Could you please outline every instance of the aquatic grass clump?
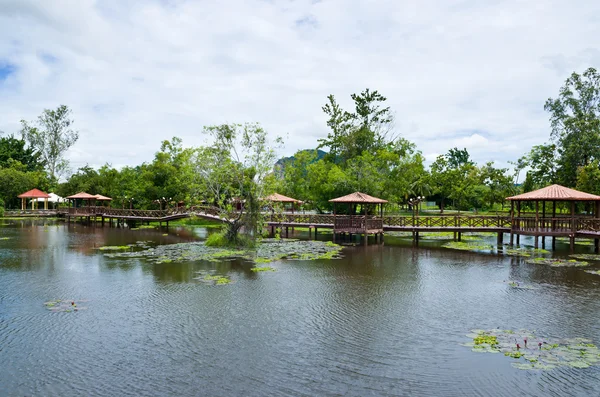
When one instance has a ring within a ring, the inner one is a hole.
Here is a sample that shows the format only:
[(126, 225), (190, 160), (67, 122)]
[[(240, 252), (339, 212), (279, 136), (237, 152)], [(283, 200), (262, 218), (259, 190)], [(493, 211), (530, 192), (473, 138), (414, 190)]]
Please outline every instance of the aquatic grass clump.
[(114, 251), (127, 250), (131, 249), (131, 246), (127, 245), (125, 246), (106, 246), (98, 247), (98, 250), (103, 251)]
[(196, 280), (212, 285), (227, 285), (231, 283), (232, 283), (231, 279), (227, 276), (216, 274), (217, 275), (210, 274), (203, 272), (196, 272), (200, 274), (199, 276), (194, 278)]
[(268, 266), (263, 266), (261, 267), (254, 267), (250, 269), (251, 271), (256, 272), (275, 272), (276, 270), (275, 268)]
[(277, 260), (291, 259), (308, 260), (335, 259), (339, 258), (343, 248), (336, 244), (329, 244), (319, 241), (307, 241), (283, 239), (279, 241), (272, 239), (263, 239), (256, 248), (245, 248), (215, 247), (209, 246), (202, 242), (185, 243), (162, 245), (140, 251), (120, 252), (105, 253), (104, 255), (110, 258), (143, 258), (154, 263), (163, 263), (189, 261), (220, 261), (230, 259), (241, 259), (260, 264), (268, 263)]
[(536, 288), (530, 285), (522, 283), (521, 281), (513, 280), (505, 280), (504, 283), (511, 287), (515, 289), (522, 289), (531, 290), (536, 289)]
[(578, 261), (574, 259), (569, 260), (565, 259), (555, 258), (542, 258), (538, 257), (531, 260), (527, 260), (526, 263), (531, 264), (540, 264), (547, 265), (553, 267), (584, 267), (589, 265), (589, 263), (585, 261)]
[(79, 303), (88, 302), (83, 300), (77, 301), (70, 299), (56, 299), (54, 300), (45, 302), (44, 304), (47, 309), (52, 312), (75, 312), (88, 309), (87, 308), (79, 305)]
[(473, 341), (462, 345), (472, 348), (472, 351), (482, 353), (500, 353), (515, 360), (511, 365), (515, 368), (525, 370), (550, 370), (562, 366), (567, 366), (575, 368), (586, 368), (600, 363), (600, 350), (588, 339), (582, 338), (562, 339), (554, 340), (537, 335), (533, 331), (521, 330), (509, 330), (493, 329), (491, 330), (474, 330), (466, 336), (473, 338)]
[(596, 254), (576, 254), (572, 255), (568, 255), (572, 258), (581, 260), (585, 260), (600, 261), (600, 255)]
[(600, 270), (585, 270), (586, 273), (597, 275), (600, 275)]
[(489, 244), (477, 244), (465, 242), (457, 241), (454, 241), (446, 243), (441, 247), (452, 249), (467, 251), (493, 251), (497, 248), (493, 245)]

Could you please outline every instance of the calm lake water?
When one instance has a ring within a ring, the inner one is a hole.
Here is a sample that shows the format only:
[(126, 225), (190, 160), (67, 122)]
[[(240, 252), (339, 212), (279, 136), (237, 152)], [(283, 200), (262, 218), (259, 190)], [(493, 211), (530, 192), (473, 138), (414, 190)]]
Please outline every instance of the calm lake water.
[[(465, 335), (473, 328), (529, 329), (551, 337), (587, 337), (600, 344), (600, 277), (574, 268), (557, 268), (525, 264), (522, 259), (448, 250), (433, 242), (414, 249), (403, 239), (388, 237), (384, 246), (347, 247), (341, 260), (273, 262), (276, 272), (253, 273), (249, 264), (238, 261), (152, 264), (139, 260), (108, 259), (94, 247), (149, 241), (165, 244), (203, 239), (208, 231), (201, 228), (171, 228), (167, 237), (163, 231), (98, 228), (45, 221), (4, 221), (0, 229), (0, 332), (0, 396), (201, 396), (593, 396), (600, 394), (600, 365), (582, 369), (563, 367), (543, 372), (521, 371), (510, 366), (511, 359), (500, 354), (478, 354), (459, 344), (470, 341)], [(50, 313), (42, 303), (59, 297), (86, 301), (87, 310), (74, 313)], [(234, 284), (212, 287), (194, 280), (197, 271), (214, 269), (231, 275)], [(514, 278), (537, 288), (532, 290), (515, 289), (502, 282)], [(578, 252), (591, 252), (589, 246), (579, 246)]]

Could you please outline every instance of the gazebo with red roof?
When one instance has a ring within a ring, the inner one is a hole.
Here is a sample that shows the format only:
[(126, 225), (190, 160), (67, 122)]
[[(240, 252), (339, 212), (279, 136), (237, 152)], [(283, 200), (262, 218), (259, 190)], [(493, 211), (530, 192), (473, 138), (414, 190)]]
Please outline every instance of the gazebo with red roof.
[(44, 205), (44, 209), (47, 210), (48, 204), (48, 198), (50, 198), (50, 195), (36, 188), (33, 189), (19, 195), (18, 194), (18, 198), (21, 198), (22, 204), (21, 209), (24, 210), (26, 209), (26, 199), (32, 199), (31, 209), (33, 210), (36, 209), (37, 200), (33, 200), (34, 199), (44, 198), (45, 200)]
[[(336, 233), (359, 234), (364, 234), (364, 243), (367, 244), (367, 238), (369, 234), (373, 234), (377, 237), (383, 235), (383, 205), (389, 201), (383, 199), (377, 198), (361, 192), (356, 192), (351, 194), (337, 198), (328, 201), (333, 203), (334, 223), (334, 242)], [(336, 214), (336, 204), (348, 204), (348, 214), (342, 215)], [(357, 204), (360, 204), (362, 214), (356, 214)], [(374, 208), (373, 215), (369, 214), (368, 208)], [(378, 204), (380, 208), (379, 217), (377, 215), (377, 208)]]
[[(555, 249), (555, 237), (560, 236), (570, 237), (570, 246), (573, 251), (575, 236), (579, 228), (579, 221), (583, 219), (598, 218), (600, 214), (600, 196), (579, 191), (555, 184), (547, 187), (507, 198), (511, 203), (511, 233), (510, 242), (512, 246), (515, 233), (517, 237), (517, 244), (519, 244), (519, 235), (531, 235), (535, 237), (535, 245), (537, 249), (539, 237), (542, 237), (542, 245), (545, 245), (545, 236), (552, 236), (552, 248)], [(535, 202), (535, 217), (521, 217), (521, 202)], [(557, 217), (556, 212), (556, 202), (570, 202), (570, 215)], [(576, 216), (576, 203), (592, 203), (592, 214)], [(546, 218), (546, 202), (552, 202), (552, 218)], [(542, 202), (542, 213), (540, 219), (539, 202)], [(595, 239), (596, 252), (599, 247), (599, 240)], [(515, 202), (517, 209), (517, 215), (515, 218)]]

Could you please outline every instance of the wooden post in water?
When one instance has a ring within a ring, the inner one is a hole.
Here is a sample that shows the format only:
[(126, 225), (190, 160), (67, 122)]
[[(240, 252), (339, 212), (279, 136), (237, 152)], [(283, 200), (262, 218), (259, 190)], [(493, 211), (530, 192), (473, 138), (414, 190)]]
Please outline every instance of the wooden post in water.
[[(556, 227), (556, 202), (557, 201), (553, 200), (553, 212), (551, 226), (551, 230), (554, 234)], [(555, 250), (556, 246), (556, 238), (553, 233), (552, 240), (552, 250)]]
[(571, 201), (571, 224), (570, 245), (570, 252), (573, 253), (574, 251), (576, 226), (575, 225), (575, 201)]
[[(542, 201), (542, 233), (545, 234), (546, 232), (545, 213), (545, 201)], [(542, 235), (542, 248), (545, 249), (545, 235)]]
[(535, 202), (536, 213), (535, 218), (535, 238), (534, 247), (537, 249), (539, 245), (539, 202), (537, 199)]
[(510, 241), (509, 245), (512, 247), (514, 244), (514, 202), (515, 201), (511, 200), (511, 208), (510, 212), (511, 216), (510, 229)]
[[(517, 219), (518, 217), (517, 223), (517, 227), (520, 228), (521, 222), (520, 218), (521, 216), (521, 200), (517, 201), (517, 208), (518, 214)], [(517, 228), (517, 232), (516, 241), (517, 245), (520, 245), (520, 234), (518, 229)]]

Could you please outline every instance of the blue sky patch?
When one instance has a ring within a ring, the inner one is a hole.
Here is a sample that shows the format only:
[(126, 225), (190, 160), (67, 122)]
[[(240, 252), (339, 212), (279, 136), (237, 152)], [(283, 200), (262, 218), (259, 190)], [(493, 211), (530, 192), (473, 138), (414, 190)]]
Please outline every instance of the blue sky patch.
[(16, 66), (10, 63), (5, 63), (0, 61), (0, 81), (6, 80), (10, 75), (14, 74), (16, 70)]

